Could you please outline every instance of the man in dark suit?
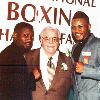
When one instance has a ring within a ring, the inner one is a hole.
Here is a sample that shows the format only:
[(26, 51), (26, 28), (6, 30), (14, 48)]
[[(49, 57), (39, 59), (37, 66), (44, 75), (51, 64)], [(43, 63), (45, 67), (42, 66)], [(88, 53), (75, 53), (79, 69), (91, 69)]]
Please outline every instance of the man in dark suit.
[(25, 53), (27, 53), (31, 48), (33, 43), (34, 31), (33, 26), (29, 24), (24, 22), (17, 23), (14, 29), (13, 37), (13, 41), (10, 46), (9, 46), (3, 50), (0, 54), (0, 100), (32, 100), (32, 90), (36, 89), (35, 88), (35, 80), (33, 76), (31, 78), (31, 74), (28, 73), (27, 66), (25, 59)]
[[(28, 53), (26, 58), (29, 66), (30, 71), (32, 71), (38, 78), (40, 73), (40, 77), (36, 82), (36, 91), (33, 91), (32, 94), (34, 99), (32, 100), (66, 100), (67, 96), (68, 98), (69, 91), (71, 87), (72, 81), (72, 74), (73, 72), (71, 68), (72, 68), (72, 65), (70, 57), (66, 57), (66, 55), (58, 50), (60, 42), (60, 37), (61, 35), (58, 29), (50, 27), (45, 27), (47, 28), (44, 28), (40, 35), (41, 48), (33, 50), (32, 51)], [(35, 70), (38, 69), (37, 71)], [(39, 74), (38, 73), (39, 71)]]

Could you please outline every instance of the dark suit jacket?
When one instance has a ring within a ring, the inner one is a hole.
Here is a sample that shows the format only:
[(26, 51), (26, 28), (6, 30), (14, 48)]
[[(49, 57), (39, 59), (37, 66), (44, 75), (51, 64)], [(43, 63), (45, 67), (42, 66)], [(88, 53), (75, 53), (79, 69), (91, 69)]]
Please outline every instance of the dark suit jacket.
[[(71, 69), (72, 65), (70, 57), (66, 57), (65, 54), (64, 54), (60, 52), (59, 54), (56, 70), (55, 75), (52, 82), (50, 87), (48, 91), (46, 89), (43, 82), (42, 78), (36, 82), (36, 91), (33, 91), (32, 96), (33, 94), (33, 100), (68, 100), (65, 98), (67, 98), (72, 82), (72, 73), (73, 71)], [(34, 67), (38, 67), (40, 70), (40, 49), (38, 49), (31, 51), (27, 56), (27, 62), (29, 66), (29, 71), (31, 72)], [(66, 63), (67, 64), (68, 70), (66, 71), (61, 69), (61, 65), (62, 63)]]
[[(28, 72), (26, 62), (24, 58), (24, 50), (13, 43), (4, 50), (0, 53), (0, 100), (32, 100), (32, 96), (31, 91), (32, 93), (32, 88), (34, 88), (35, 87), (35, 83), (34, 80)], [(32, 84), (33, 82), (33, 87), (32, 86), (31, 82)]]

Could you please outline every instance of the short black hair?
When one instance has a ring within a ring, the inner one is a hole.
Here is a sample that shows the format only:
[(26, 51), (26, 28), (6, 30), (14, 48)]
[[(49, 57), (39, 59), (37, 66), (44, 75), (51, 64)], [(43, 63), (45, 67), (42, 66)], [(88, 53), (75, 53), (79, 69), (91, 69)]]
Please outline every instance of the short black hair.
[(26, 28), (30, 29), (33, 33), (34, 36), (34, 29), (32, 25), (28, 23), (24, 22), (21, 22), (17, 24), (16, 25), (14, 29), (14, 32), (18, 34), (20, 34), (20, 32), (21, 32)]
[(86, 23), (90, 23), (89, 18), (85, 13), (81, 11), (77, 11), (74, 15), (72, 19), (72, 20), (75, 19), (79, 18), (83, 18), (88, 22)]

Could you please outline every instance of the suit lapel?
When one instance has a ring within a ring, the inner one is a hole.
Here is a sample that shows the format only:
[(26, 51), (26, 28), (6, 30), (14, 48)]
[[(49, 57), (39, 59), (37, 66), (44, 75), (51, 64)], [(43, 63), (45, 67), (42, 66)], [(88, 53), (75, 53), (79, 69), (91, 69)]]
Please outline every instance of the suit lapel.
[(64, 60), (62, 56), (63, 56), (61, 52), (59, 52), (58, 60), (56, 70), (53, 80), (50, 87), (51, 89), (54, 85), (55, 87), (56, 82), (58, 82), (58, 75), (61, 70), (61, 65), (63, 61), (64, 63)]
[[(56, 83), (57, 81), (58, 83), (58, 75), (61, 69), (61, 65), (63, 61), (64, 63), (64, 59), (63, 56), (61, 52), (59, 52), (58, 60), (55, 74), (50, 87), (49, 89), (49, 91), (51, 87), (52, 88)], [(44, 90), (47, 91), (42, 78), (41, 77), (40, 82)], [(40, 57), (40, 52), (39, 54), (39, 59)], [(40, 59), (39, 61), (39, 66), (40, 64)], [(40, 69), (40, 66), (39, 67)]]
[(35, 66), (40, 67), (40, 49), (36, 49), (34, 52), (33, 57), (32, 61), (33, 59), (32, 63), (33, 61), (33, 64), (35, 67), (37, 67)]
[[(39, 65), (37, 66), (39, 69), (41, 74), (40, 65), (40, 48), (36, 50), (34, 58), (35, 59), (34, 63), (35, 61), (35, 65)], [(42, 77), (39, 81), (42, 87), (42, 89), (46, 91), (46, 87), (45, 87)]]

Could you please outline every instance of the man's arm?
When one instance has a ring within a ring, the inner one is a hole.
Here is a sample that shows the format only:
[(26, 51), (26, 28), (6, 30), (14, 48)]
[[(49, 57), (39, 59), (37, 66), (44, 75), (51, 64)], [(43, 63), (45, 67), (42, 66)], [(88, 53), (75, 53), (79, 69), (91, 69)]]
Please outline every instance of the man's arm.
[(100, 80), (100, 53), (99, 55), (100, 51), (100, 43), (96, 44), (98, 45), (95, 45), (94, 49), (96, 49), (97, 54), (96, 55), (96, 59), (91, 58), (93, 59), (90, 60), (94, 60), (95, 64), (94, 66), (93, 66), (89, 64), (85, 64), (81, 62), (78, 62), (76, 65), (76, 72), (81, 73), (81, 76), (84, 77), (90, 78), (98, 80)]

